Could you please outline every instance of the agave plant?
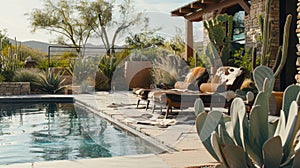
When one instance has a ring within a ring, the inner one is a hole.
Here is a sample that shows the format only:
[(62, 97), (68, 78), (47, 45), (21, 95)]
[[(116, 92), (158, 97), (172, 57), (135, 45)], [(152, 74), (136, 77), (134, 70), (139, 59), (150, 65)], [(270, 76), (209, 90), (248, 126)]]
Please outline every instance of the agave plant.
[(40, 75), (38, 80), (34, 82), (38, 89), (45, 93), (54, 94), (56, 94), (62, 92), (65, 87), (64, 85), (63, 87), (63, 83), (65, 79), (62, 76), (63, 73), (59, 73), (55, 74), (53, 70), (49, 69), (47, 71), (41, 74)]
[(259, 91), (249, 115), (249, 121), (246, 115), (245, 104), (241, 98), (235, 98), (231, 104), (231, 116), (224, 116), (220, 111), (212, 111), (208, 113), (203, 112), (204, 110), (203, 102), (199, 98), (195, 103), (195, 111), (197, 115), (196, 122), (197, 133), (209, 153), (220, 163), (221, 167), (264, 167), (268, 168), (279, 167), (300, 167), (300, 145), (299, 140), (300, 130), (300, 116), (298, 103), (300, 98), (300, 86), (294, 85), (288, 86), (284, 92), (283, 104), (280, 117), (276, 122), (268, 122), (269, 104), (269, 97), (273, 88), (274, 82), (274, 77), (271, 69), (265, 66), (261, 66), (255, 69), (254, 74), (255, 82)]

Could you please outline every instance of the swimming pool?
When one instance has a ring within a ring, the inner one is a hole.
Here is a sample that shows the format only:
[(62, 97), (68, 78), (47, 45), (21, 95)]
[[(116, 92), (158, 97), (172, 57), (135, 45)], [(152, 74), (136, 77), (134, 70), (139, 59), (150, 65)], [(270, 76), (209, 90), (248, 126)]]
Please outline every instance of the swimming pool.
[(31, 162), (58, 160), (73, 160), (87, 158), (109, 157), (118, 156), (155, 153), (157, 150), (153, 146), (149, 145), (143, 140), (137, 137), (129, 135), (94, 114), (82, 109), (71, 103), (62, 103), (50, 102), (48, 103), (0, 103), (0, 164), (7, 164)]

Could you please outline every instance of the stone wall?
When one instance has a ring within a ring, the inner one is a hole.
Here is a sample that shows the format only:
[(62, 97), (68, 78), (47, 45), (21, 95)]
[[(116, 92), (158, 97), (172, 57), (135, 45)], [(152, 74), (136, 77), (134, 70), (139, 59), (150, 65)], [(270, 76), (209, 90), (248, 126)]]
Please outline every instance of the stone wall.
[(0, 95), (26, 95), (30, 94), (30, 83), (28, 82), (2, 82), (4, 83), (0, 83)]
[(295, 75), (295, 79), (297, 83), (297, 85), (300, 85), (300, 4), (300, 0), (298, 0), (297, 7), (298, 5), (297, 12), (298, 12), (297, 19), (297, 26), (296, 31), (298, 39), (298, 41), (299, 43), (296, 45), (297, 49), (298, 52), (296, 53), (298, 57), (297, 58), (296, 64), (298, 73)]
[[(250, 14), (246, 15), (245, 18), (245, 27), (246, 45), (247, 47), (251, 47), (256, 46), (259, 50), (258, 35), (260, 34), (260, 30), (258, 22), (258, 15), (260, 14), (264, 15), (265, 7), (265, 0), (251, 0)], [(271, 60), (270, 64), (273, 65), (275, 61), (278, 48), (280, 44), (280, 2), (278, 1), (273, 1), (273, 3), (271, 6), (270, 20), (271, 22), (271, 32), (270, 36), (271, 42), (271, 49), (270, 60)]]

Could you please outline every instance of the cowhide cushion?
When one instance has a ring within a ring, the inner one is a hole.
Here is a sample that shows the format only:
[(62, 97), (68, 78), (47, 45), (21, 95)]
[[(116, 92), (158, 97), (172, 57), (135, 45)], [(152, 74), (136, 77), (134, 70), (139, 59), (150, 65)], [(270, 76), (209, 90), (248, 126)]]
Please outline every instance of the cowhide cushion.
[(185, 78), (184, 82), (187, 83), (193, 84), (198, 87), (199, 87), (201, 83), (207, 82), (209, 78), (209, 75), (206, 68), (202, 67), (194, 67), (196, 68), (192, 68)]
[(175, 89), (192, 90), (199, 90), (199, 88), (200, 84), (201, 84), (208, 81), (209, 77), (209, 75), (206, 69), (207, 68), (200, 67), (196, 67), (191, 69), (185, 78), (185, 80), (183, 81), (177, 81), (174, 86)]
[(174, 86), (175, 89), (190, 90), (199, 90), (199, 88), (194, 84), (189, 83), (181, 81), (177, 81)]
[(237, 77), (238, 77), (242, 74), (243, 70), (242, 68), (231, 67), (227, 66), (225, 66), (218, 68), (218, 69), (213, 79), (212, 78), (212, 83), (216, 83), (228, 85), (233, 85), (233, 84)]

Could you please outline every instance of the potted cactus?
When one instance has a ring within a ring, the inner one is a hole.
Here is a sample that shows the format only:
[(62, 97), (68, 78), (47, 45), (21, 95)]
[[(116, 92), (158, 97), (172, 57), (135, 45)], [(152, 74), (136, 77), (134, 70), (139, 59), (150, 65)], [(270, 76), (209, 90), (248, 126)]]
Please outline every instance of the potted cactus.
[[(208, 113), (204, 112), (204, 107), (200, 98), (195, 102), (196, 124), (197, 132), (202, 142), (210, 154), (220, 163), (220, 167), (300, 167), (300, 143), (298, 143), (300, 139), (300, 115), (298, 102), (300, 98), (300, 86), (296, 85), (292, 85), (286, 88), (283, 97), (283, 104), (279, 119), (272, 122), (268, 122), (269, 104), (269, 98), (272, 93), (272, 89), (274, 84), (274, 77), (271, 69), (265, 66), (260, 66), (255, 71), (254, 78), (257, 82), (256, 83), (259, 92), (255, 100), (248, 119), (244, 102), (241, 98), (235, 98), (231, 104), (231, 116), (224, 116), (220, 111), (212, 111)], [(265, 79), (259, 81), (257, 78)]]

